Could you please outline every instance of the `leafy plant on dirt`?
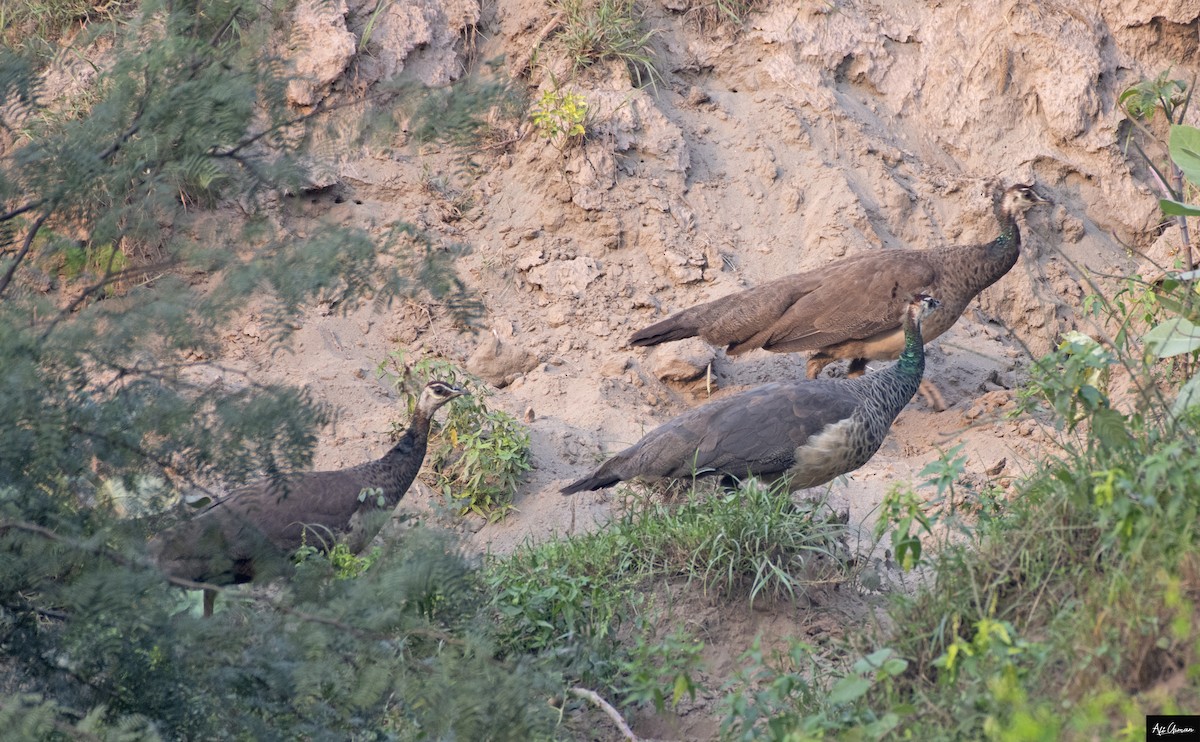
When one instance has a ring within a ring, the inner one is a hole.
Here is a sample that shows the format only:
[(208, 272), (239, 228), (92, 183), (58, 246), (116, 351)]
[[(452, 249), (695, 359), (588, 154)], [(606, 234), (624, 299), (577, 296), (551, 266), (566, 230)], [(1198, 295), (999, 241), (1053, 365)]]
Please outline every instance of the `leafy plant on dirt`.
[(297, 562), (316, 561), (328, 564), (336, 579), (352, 579), (358, 577), (375, 563), (382, 552), (378, 546), (361, 556), (355, 554), (343, 543), (335, 543), (332, 548), (325, 550), (315, 545), (306, 543), (293, 555)]
[(922, 534), (931, 538), (934, 534), (933, 523), (927, 514), (925, 502), (909, 487), (899, 484), (890, 488), (881, 505), (881, 512), (875, 528), (875, 538), (879, 540), (890, 531), (891, 535), (891, 551), (897, 563), (902, 570), (909, 571), (921, 564), (924, 544)]
[[(1186, 151), (1199, 152), (1182, 141), (1188, 136), (1177, 131), (1185, 118), (1190, 103), (1193, 85), (1170, 77), (1170, 70), (1166, 70), (1152, 80), (1144, 80), (1124, 91), (1118, 99), (1131, 127), (1125, 141), (1127, 146), (1133, 146), (1154, 177), (1154, 183), (1161, 193), (1160, 205), (1165, 215), (1174, 217), (1179, 228), (1185, 257), (1184, 269), (1190, 270), (1194, 267), (1189, 228), (1185, 217), (1200, 215), (1200, 211), (1186, 205), (1185, 179), (1180, 160)], [(1163, 113), (1169, 127), (1169, 144), (1164, 148), (1161, 136), (1151, 128), (1150, 123), (1160, 109)], [(1164, 163), (1155, 154), (1147, 152), (1146, 146), (1152, 143), (1156, 149), (1166, 149), (1170, 156)], [(1200, 180), (1190, 178), (1193, 186)]]
[(926, 540), (937, 540), (937, 547), (945, 547), (955, 535), (971, 539), (976, 537), (979, 524), (986, 523), (995, 515), (998, 507), (994, 488), (987, 487), (979, 491), (969, 487), (961, 494), (955, 489), (966, 469), (967, 458), (962, 452), (964, 444), (960, 443), (944, 451), (939, 450), (938, 458), (928, 464), (918, 473), (918, 477), (927, 478), (920, 486), (934, 489), (933, 497), (926, 499), (902, 482), (894, 485), (885, 496), (875, 528), (875, 539), (880, 540), (890, 531), (893, 556), (902, 570), (909, 571), (923, 564)]
[[(530, 468), (530, 439), (527, 427), (505, 411), (488, 409), (484, 399), (492, 393), (480, 379), (441, 359), (425, 358), (409, 364), (403, 351), (394, 351), (378, 370), (401, 395), (411, 416), (422, 389), (432, 379), (438, 379), (467, 388), (470, 394), (451, 401), (443, 421), (432, 430), (426, 461), (435, 477), (434, 487), (463, 514), (471, 512), (493, 521), (501, 520), (512, 508), (512, 500), (523, 476)], [(396, 434), (402, 433), (405, 423), (397, 421)]]
[(654, 63), (652, 50), (649, 45), (656, 31), (643, 29), (642, 14), (634, 0), (553, 0), (553, 4), (562, 17), (561, 29), (559, 34), (574, 70), (578, 71), (600, 61), (614, 59), (624, 62), (637, 85), (652, 84), (661, 77)]
[(575, 142), (581, 142), (586, 134), (585, 122), (587, 117), (588, 107), (585, 98), (576, 92), (563, 90), (556, 86), (543, 92), (541, 97), (531, 109), (530, 116), (533, 123), (543, 137), (561, 151), (565, 149)]
[(628, 642), (625, 654), (617, 660), (616, 666), (619, 679), (617, 692), (621, 706), (652, 706), (658, 711), (678, 704), (686, 694), (694, 699), (699, 687), (693, 677), (699, 669), (703, 643), (683, 627), (675, 627), (661, 639), (652, 639), (655, 628), (649, 617), (643, 614), (638, 616), (632, 632), (632, 641)]
[(815, 646), (802, 641), (790, 640), (787, 654), (778, 653), (769, 658), (761, 647), (761, 640), (757, 639), (743, 657), (745, 666), (738, 674), (732, 691), (722, 702), (725, 712), (722, 728), (723, 737), (740, 742), (813, 740), (828, 739), (837, 732), (851, 739), (883, 739), (900, 723), (900, 714), (891, 710), (878, 713), (857, 703), (873, 688), (889, 693), (894, 686), (894, 680), (906, 670), (908, 663), (886, 647), (857, 660), (848, 668), (833, 666)]

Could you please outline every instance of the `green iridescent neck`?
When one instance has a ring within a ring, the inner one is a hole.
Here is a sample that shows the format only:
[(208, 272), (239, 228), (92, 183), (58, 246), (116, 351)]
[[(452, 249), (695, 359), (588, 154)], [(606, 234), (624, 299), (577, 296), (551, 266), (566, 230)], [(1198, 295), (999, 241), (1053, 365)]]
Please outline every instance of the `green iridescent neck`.
[(919, 375), (923, 373), (924, 363), (923, 343), (919, 323), (910, 318), (906, 318), (905, 325), (905, 346), (898, 359), (898, 365), (901, 371), (907, 374)]
[(1006, 248), (1009, 244), (1019, 239), (1019, 230), (1015, 213), (1010, 212), (1001, 205), (996, 207), (995, 215), (1001, 227), (1000, 235), (996, 239), (992, 241), (992, 246), (1000, 248)]

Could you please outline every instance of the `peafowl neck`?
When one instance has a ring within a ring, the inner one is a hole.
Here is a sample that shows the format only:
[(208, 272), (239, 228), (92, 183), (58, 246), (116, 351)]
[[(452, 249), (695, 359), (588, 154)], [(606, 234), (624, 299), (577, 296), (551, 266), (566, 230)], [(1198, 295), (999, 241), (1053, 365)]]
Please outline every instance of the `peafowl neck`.
[(417, 410), (407, 430), (397, 443), (380, 459), (354, 468), (363, 488), (379, 489), (387, 506), (394, 506), (405, 493), (422, 465), (427, 446), (430, 427), (430, 417)]
[(919, 381), (923, 375), (925, 363), (925, 357), (920, 322), (910, 317), (906, 317), (904, 326), (905, 336), (905, 346), (899, 357), (895, 367), (901, 376), (915, 378)]
[(873, 425), (885, 431), (919, 388), (925, 367), (925, 356), (920, 330), (920, 323), (908, 316), (905, 320), (905, 347), (896, 363), (883, 370), (846, 382), (853, 386), (854, 392), (865, 404), (860, 405), (860, 413)]
[(961, 262), (964, 296), (972, 297), (997, 281), (1011, 269), (1017, 261), (1020, 251), (1021, 238), (1015, 215), (999, 209), (997, 215), (1001, 228), (1000, 234), (990, 242), (979, 246), (968, 248), (957, 256), (957, 260)]

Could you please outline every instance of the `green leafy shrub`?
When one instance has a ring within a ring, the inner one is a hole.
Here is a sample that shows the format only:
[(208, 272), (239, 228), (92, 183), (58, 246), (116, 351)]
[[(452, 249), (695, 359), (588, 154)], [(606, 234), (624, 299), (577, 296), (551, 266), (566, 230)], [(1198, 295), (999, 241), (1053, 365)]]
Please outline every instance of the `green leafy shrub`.
[[(494, 521), (502, 519), (512, 508), (512, 501), (523, 474), (530, 469), (530, 439), (527, 427), (505, 411), (489, 409), (484, 401), (491, 393), (481, 380), (440, 359), (426, 358), (409, 365), (403, 352), (396, 351), (378, 369), (405, 399), (410, 418), (422, 389), (430, 380), (436, 378), (466, 388), (471, 394), (451, 400), (443, 422), (432, 430), (426, 460), (435, 477), (434, 487), (459, 507), (462, 513), (472, 512)], [(402, 432), (405, 423), (397, 423), (397, 432)]]
[(906, 671), (908, 663), (886, 647), (857, 660), (848, 669), (834, 666), (812, 644), (790, 639), (788, 653), (767, 657), (757, 640), (743, 657), (745, 666), (738, 674), (732, 691), (722, 702), (725, 712), (722, 728), (724, 738), (741, 742), (788, 742), (827, 739), (839, 733), (850, 739), (883, 739), (900, 723), (900, 714), (892, 710), (877, 712), (858, 703), (873, 689), (890, 693), (896, 678)]
[(588, 108), (586, 101), (583, 96), (572, 91), (564, 91), (556, 88), (544, 90), (540, 99), (531, 109), (531, 120), (544, 137), (559, 149), (563, 149), (573, 141), (582, 140), (586, 133), (585, 124)]
[(325, 550), (321, 549), (314, 545), (306, 543), (296, 553), (294, 557), (298, 562), (309, 561), (324, 562), (328, 564), (337, 579), (352, 579), (360, 576), (376, 562), (382, 553), (378, 546), (361, 556), (354, 554), (345, 543), (334, 544), (331, 549)]
[(699, 667), (703, 644), (682, 627), (675, 627), (659, 640), (651, 638), (655, 627), (646, 615), (640, 615), (632, 633), (632, 641), (624, 655), (616, 662), (619, 679), (618, 697), (622, 706), (652, 706), (661, 713), (668, 705), (677, 705), (686, 694), (694, 699), (698, 686), (693, 677)]

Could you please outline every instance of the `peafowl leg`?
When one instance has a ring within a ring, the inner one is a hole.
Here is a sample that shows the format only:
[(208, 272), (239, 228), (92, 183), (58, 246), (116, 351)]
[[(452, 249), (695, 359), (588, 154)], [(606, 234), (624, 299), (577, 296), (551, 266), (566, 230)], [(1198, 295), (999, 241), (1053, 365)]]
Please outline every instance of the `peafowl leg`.
[(806, 368), (806, 375), (808, 379), (813, 379), (817, 378), (825, 367), (837, 359), (828, 355), (821, 351), (818, 351), (809, 358)]
[(945, 410), (946, 407), (944, 399), (940, 391), (932, 381), (928, 379), (922, 379), (919, 389), (920, 394), (930, 408), (938, 412)]

